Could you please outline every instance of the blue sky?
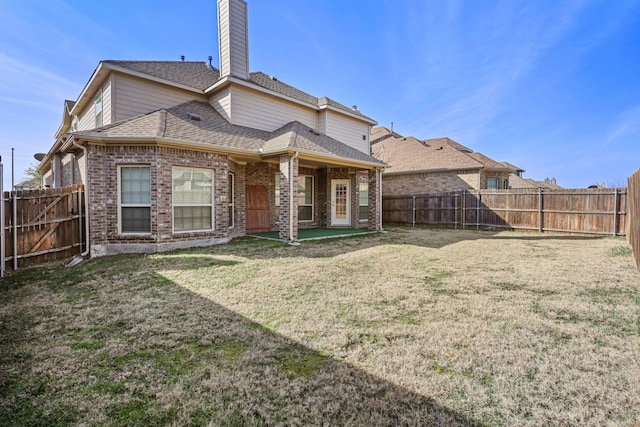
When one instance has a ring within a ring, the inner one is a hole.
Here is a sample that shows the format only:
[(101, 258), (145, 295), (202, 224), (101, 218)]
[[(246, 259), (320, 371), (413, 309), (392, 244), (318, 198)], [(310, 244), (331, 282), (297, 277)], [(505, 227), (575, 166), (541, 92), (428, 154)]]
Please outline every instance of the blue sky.
[[(525, 169), (525, 177), (540, 179), (555, 177), (562, 187), (584, 187), (596, 183), (619, 185), (640, 166), (640, 0), (593, 1), (467, 0), (340, 0), (249, 0), (250, 69), (263, 71), (316, 96), (328, 96), (349, 106), (356, 105), (363, 113), (404, 135), (424, 139), (446, 136), (497, 160), (506, 160)], [(61, 121), (64, 99), (75, 100), (101, 59), (179, 60), (180, 56), (205, 61), (210, 54), (218, 64), (216, 0), (146, 1), (0, 0), (0, 150), (5, 168), (5, 190), (10, 185), (11, 147), (15, 147), (17, 182), (37, 152), (46, 152)]]

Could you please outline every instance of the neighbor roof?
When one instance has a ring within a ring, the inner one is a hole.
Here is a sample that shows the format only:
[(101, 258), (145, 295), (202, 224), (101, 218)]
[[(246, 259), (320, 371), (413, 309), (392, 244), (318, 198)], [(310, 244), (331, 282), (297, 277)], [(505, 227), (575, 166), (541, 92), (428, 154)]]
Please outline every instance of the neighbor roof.
[(384, 173), (401, 173), (438, 170), (482, 169), (483, 164), (447, 144), (435, 144), (431, 145), (412, 137), (401, 138), (389, 137), (372, 144), (372, 152), (375, 157), (389, 164)]
[(208, 144), (215, 148), (247, 152), (259, 155), (289, 150), (302, 151), (313, 155), (335, 157), (384, 166), (382, 162), (345, 144), (318, 132), (298, 122), (291, 122), (277, 130), (269, 132), (231, 124), (226, 120), (207, 102), (190, 101), (173, 107), (159, 110), (96, 129), (72, 133), (81, 138), (117, 139), (130, 140), (154, 140), (161, 139)]

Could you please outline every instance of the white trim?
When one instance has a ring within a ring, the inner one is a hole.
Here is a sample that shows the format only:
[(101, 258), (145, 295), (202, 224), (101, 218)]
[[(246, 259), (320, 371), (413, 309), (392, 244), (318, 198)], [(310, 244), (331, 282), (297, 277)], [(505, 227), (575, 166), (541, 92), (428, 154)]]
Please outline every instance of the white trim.
[[(369, 191), (369, 183), (367, 182), (359, 182), (358, 185), (358, 221), (362, 223), (368, 222), (368, 214), (366, 219), (361, 219), (360, 216), (360, 208), (363, 206), (367, 206), (368, 209), (369, 207), (369, 195), (368, 197)], [(361, 191), (362, 193), (361, 186), (366, 184), (367, 188), (367, 197), (366, 204), (362, 204), (360, 198), (361, 200)]]

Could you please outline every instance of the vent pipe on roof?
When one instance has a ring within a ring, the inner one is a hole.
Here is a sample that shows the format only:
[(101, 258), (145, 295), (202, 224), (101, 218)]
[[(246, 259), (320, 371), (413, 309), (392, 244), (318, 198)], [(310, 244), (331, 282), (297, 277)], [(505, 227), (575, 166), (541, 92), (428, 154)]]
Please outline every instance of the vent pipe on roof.
[(390, 127), (390, 132), (393, 133), (393, 130), (394, 124), (395, 123), (391, 122)]
[(212, 68), (212, 58), (213, 60), (212, 56), (208, 56), (208, 67), (211, 68)]
[(180, 58), (183, 63), (185, 59), (185, 56), (183, 55), (181, 55)]

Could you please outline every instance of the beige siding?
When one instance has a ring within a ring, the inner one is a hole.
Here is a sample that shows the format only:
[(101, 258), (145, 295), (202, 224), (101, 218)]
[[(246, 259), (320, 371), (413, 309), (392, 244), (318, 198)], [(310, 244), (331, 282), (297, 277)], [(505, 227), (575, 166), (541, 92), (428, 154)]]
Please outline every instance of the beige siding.
[(208, 101), (226, 120), (231, 121), (231, 96), (230, 91), (228, 88), (216, 94)]
[(233, 88), (231, 94), (231, 107), (232, 111), (231, 120), (233, 124), (251, 127), (267, 131), (273, 131), (292, 121), (297, 121), (317, 130), (317, 114), (313, 109), (304, 107), (297, 104), (287, 102), (270, 96), (255, 92), (242, 88)]
[(102, 91), (103, 115), (103, 125), (107, 125), (112, 123), (112, 87), (111, 80), (109, 77), (105, 82), (96, 92), (92, 94), (89, 101), (83, 110), (78, 115), (78, 131), (82, 131), (92, 129), (96, 127), (94, 100), (99, 91)]
[(108, 78), (103, 87), (103, 125), (107, 125), (112, 123), (112, 99), (111, 92), (112, 94), (111, 78)]
[(95, 109), (93, 101), (93, 96), (91, 100), (82, 112), (78, 116), (78, 130), (81, 131), (95, 128)]
[(117, 74), (113, 76), (114, 119), (117, 121), (158, 110), (164, 108), (168, 108), (194, 99), (206, 102), (207, 98), (192, 92), (175, 88), (164, 86), (132, 77)]
[(248, 79), (248, 45), (247, 22), (247, 6), (245, 2), (241, 0), (226, 0), (220, 2), (219, 11), (220, 64), (221, 76), (233, 75), (244, 79)]
[(331, 111), (326, 110), (320, 114), (324, 115), (325, 127), (324, 131), (327, 135), (344, 143), (366, 154), (370, 154), (369, 139), (369, 126), (366, 124)]

